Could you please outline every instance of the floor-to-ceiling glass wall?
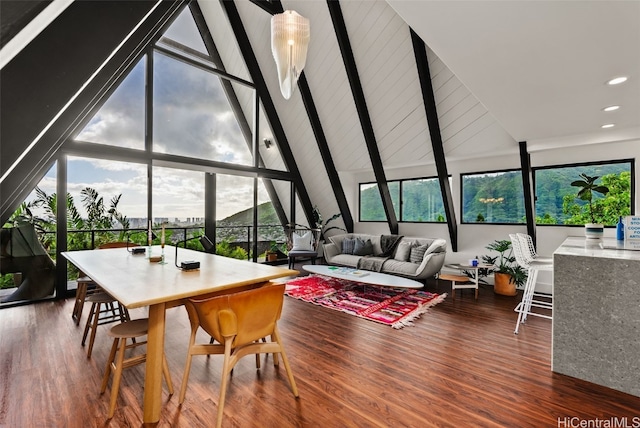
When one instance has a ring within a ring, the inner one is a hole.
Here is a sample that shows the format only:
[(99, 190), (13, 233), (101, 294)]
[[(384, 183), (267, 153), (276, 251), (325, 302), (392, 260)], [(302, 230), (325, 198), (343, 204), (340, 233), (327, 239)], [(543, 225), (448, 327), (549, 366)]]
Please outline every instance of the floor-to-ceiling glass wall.
[(33, 190), (4, 225), (0, 236), (2, 261), (0, 273), (0, 306), (26, 300), (36, 300), (53, 296), (55, 292), (56, 216), (56, 164), (54, 163), (44, 177)]
[(204, 186), (204, 172), (154, 166), (152, 178), (152, 226), (158, 237), (163, 224), (165, 228), (165, 240), (168, 245), (177, 245), (202, 250), (201, 245), (197, 239), (190, 239), (204, 234), (205, 219)]
[[(55, 166), (47, 175), (33, 195), (48, 203), (58, 201), (58, 193), (65, 193), (66, 229), (57, 229), (66, 239), (56, 239), (56, 210), (49, 212), (50, 229), (37, 232), (40, 245), (54, 255), (59, 241), (58, 251), (92, 249), (107, 241), (127, 240), (136, 244), (146, 244), (146, 231), (150, 220), (157, 235), (164, 224), (168, 244), (179, 243), (213, 228), (219, 252), (250, 260), (262, 260), (267, 247), (284, 242), (283, 225), (292, 220), (300, 204), (292, 201), (290, 174), (251, 81), (227, 73), (219, 59), (212, 55), (195, 24), (189, 8), (185, 8), (154, 45), (148, 47), (112, 85), (102, 100), (90, 108), (60, 150), (59, 158), (64, 167), (56, 174)], [(73, 289), (74, 269), (67, 267), (68, 290)], [(187, 242), (188, 247), (203, 249), (198, 239)], [(13, 280), (13, 274), (10, 279), (2, 277), (3, 284)], [(58, 271), (58, 281), (66, 275)], [(300, 211), (297, 219), (305, 218)]]

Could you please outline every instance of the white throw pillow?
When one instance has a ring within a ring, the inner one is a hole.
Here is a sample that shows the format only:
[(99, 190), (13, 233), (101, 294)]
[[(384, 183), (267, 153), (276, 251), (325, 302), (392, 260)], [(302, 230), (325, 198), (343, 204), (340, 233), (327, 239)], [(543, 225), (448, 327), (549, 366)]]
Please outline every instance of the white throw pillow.
[(311, 232), (309, 231), (300, 236), (295, 232), (292, 234), (293, 246), (290, 251), (312, 251), (313, 249), (311, 239), (312, 239)]
[(411, 248), (415, 245), (411, 242), (405, 241), (403, 241), (398, 244), (394, 258), (394, 259), (399, 261), (406, 262), (409, 260)]

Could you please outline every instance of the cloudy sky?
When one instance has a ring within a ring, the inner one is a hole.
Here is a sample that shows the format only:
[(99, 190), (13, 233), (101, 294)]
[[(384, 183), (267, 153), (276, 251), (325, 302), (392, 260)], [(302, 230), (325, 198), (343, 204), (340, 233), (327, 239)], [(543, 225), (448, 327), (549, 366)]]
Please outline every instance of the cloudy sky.
[[(251, 155), (217, 77), (213, 74), (185, 64), (157, 52), (154, 57), (153, 122), (153, 151), (244, 165), (252, 165)], [(143, 57), (87, 125), (75, 138), (80, 141), (144, 150), (145, 96), (145, 61)], [(118, 209), (129, 218), (147, 217), (147, 174), (146, 165), (72, 157), (68, 157), (68, 189), (80, 207), (80, 191), (87, 186), (96, 189), (108, 202), (114, 195), (123, 194)], [(153, 217), (168, 217), (171, 221), (175, 218), (204, 217), (204, 173), (166, 168), (153, 167)], [(217, 220), (252, 206), (252, 178), (225, 175), (217, 177)], [(202, 52), (206, 51), (189, 13), (185, 10), (165, 35)], [(55, 166), (40, 183), (40, 187), (48, 193), (55, 193)], [(259, 199), (268, 200), (262, 184)]]

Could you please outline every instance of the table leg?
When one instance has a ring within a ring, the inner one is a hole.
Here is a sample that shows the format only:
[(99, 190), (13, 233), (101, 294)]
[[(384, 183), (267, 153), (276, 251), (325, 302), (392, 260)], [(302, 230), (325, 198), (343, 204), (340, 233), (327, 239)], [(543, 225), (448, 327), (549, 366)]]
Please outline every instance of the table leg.
[(145, 382), (143, 402), (143, 423), (157, 423), (160, 419), (162, 387), (162, 375), (165, 327), (165, 303), (161, 303), (149, 306), (149, 327), (148, 334), (146, 366), (145, 371)]

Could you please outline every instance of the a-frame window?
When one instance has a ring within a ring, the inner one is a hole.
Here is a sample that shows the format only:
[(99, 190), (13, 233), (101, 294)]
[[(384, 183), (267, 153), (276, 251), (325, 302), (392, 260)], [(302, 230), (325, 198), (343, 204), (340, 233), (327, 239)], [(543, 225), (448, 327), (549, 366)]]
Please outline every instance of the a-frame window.
[(143, 57), (135, 66), (115, 90), (98, 111), (75, 138), (78, 141), (94, 143), (144, 150), (145, 146), (145, 62)]

